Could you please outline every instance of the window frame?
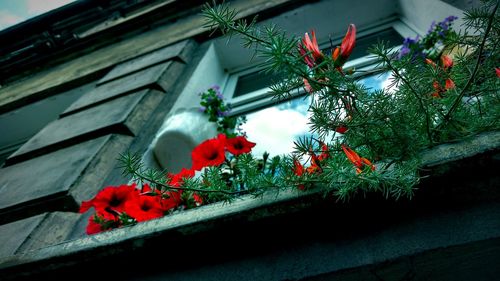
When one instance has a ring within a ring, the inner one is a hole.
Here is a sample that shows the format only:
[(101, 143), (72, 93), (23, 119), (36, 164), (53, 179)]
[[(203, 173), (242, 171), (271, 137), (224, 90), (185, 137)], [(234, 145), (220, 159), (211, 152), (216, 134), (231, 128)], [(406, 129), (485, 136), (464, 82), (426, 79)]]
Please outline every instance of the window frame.
[[(243, 115), (249, 113), (274, 105), (278, 103), (269, 93), (271, 91), (270, 87), (265, 87), (242, 95), (237, 97), (233, 97), (235, 92), (238, 81), (242, 76), (258, 72), (263, 70), (254, 64), (228, 73), (227, 78), (222, 88), (224, 96), (232, 106), (231, 116)], [(419, 34), (407, 24), (400, 19), (396, 19), (392, 18), (387, 22), (366, 28), (357, 34), (357, 38), (373, 35), (381, 31), (387, 30), (392, 28), (395, 32), (404, 38), (410, 37), (414, 37)], [(376, 59), (370, 55), (365, 56), (346, 62), (345, 68), (355, 68), (363, 71), (364, 73), (354, 74), (354, 77), (359, 78), (377, 73)], [(305, 90), (302, 88), (294, 92), (287, 100), (302, 96), (306, 94)], [(331, 42), (323, 42), (319, 44), (320, 49), (326, 49), (330, 46)], [(339, 45), (342, 39), (342, 37), (332, 41), (334, 45)], [(400, 49), (402, 45), (391, 46), (391, 50), (395, 50)]]

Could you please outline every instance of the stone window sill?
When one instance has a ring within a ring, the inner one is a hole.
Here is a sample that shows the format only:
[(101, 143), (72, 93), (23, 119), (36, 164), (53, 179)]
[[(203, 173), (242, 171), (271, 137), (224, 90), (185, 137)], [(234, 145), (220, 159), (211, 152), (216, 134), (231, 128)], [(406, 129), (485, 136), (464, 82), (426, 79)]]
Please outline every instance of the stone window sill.
[[(230, 204), (218, 203), (207, 205), (136, 225), (65, 242), (33, 251), (20, 253), (0, 260), (0, 272), (14, 279), (27, 273), (47, 274), (52, 271), (76, 268), (83, 262), (96, 262), (100, 260), (112, 260), (119, 265), (119, 259), (137, 252), (139, 256), (145, 257), (157, 248), (168, 251), (170, 242), (173, 249), (184, 249), (192, 254), (182, 254), (198, 260), (197, 255), (210, 256), (206, 251), (217, 249), (212, 243), (218, 244), (222, 253), (233, 247), (240, 247), (242, 251), (251, 250), (252, 245), (276, 250), (273, 241), (287, 249), (299, 247), (306, 251), (320, 251), (314, 247), (326, 241), (335, 253), (322, 253), (340, 259), (316, 269), (314, 263), (308, 273), (300, 271), (274, 276), (279, 280), (299, 276), (306, 277), (377, 264), (410, 256), (426, 255), (440, 249), (457, 249), (461, 251), (463, 245), (476, 245), (490, 241), (487, 247), (500, 247), (500, 197), (498, 168), (499, 164), (500, 132), (488, 132), (460, 142), (441, 145), (424, 152), (421, 157), (430, 177), (422, 181), (413, 199), (400, 201), (386, 200), (377, 194), (362, 195), (348, 203), (336, 202), (335, 198), (324, 198), (316, 189), (305, 192), (292, 189), (278, 194), (269, 193), (258, 198), (243, 196)], [(289, 256), (300, 258), (302, 254), (294, 253)], [(283, 261), (288, 258), (278, 255)], [(176, 260), (176, 253), (170, 258)], [(342, 252), (345, 256), (340, 258)]]

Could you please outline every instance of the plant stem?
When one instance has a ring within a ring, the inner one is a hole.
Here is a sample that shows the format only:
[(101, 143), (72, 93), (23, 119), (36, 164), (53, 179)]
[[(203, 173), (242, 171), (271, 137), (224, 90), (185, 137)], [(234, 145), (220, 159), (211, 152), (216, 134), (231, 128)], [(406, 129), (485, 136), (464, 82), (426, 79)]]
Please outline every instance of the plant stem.
[(400, 74), (398, 70), (394, 68), (394, 66), (390, 63), (390, 59), (384, 54), (383, 57), (387, 65), (392, 72), (408, 86), (410, 90), (416, 98), (418, 100), (421, 110), (425, 113), (426, 125), (426, 131), (429, 141), (432, 146), (433, 142), (432, 135), (431, 133), (430, 126), (430, 119), (429, 114), (426, 107), (425, 106), (422, 99), (415, 89), (413, 87), (409, 81)]
[(190, 188), (186, 187), (177, 187), (169, 185), (148, 177), (138, 172), (134, 171), (133, 174), (142, 180), (144, 180), (160, 186), (168, 188), (168, 189), (181, 190), (200, 192), (219, 193), (221, 193), (231, 195), (235, 195), (247, 192), (246, 190), (236, 191), (217, 190), (213, 189)]
[(446, 114), (444, 118), (445, 121), (449, 120), (454, 111), (457, 109), (467, 89), (471, 84), (477, 74), (480, 65), (481, 59), (483, 53), (487, 38), (492, 26), (493, 20), (495, 16), (498, 7), (500, 3), (500, 0), (498, 0), (489, 18), (488, 24), (484, 34), (484, 36), (479, 49), (478, 55), (474, 69), (471, 75), (466, 84), (453, 103), (449, 110)]

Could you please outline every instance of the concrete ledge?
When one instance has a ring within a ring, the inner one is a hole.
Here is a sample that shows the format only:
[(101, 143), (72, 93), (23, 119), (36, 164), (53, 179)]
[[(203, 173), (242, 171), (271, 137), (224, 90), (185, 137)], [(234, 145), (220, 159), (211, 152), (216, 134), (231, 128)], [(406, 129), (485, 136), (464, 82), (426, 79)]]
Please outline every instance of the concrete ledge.
[[(327, 280), (320, 278), (338, 276), (355, 269), (357, 274), (372, 268), (380, 268), (388, 263), (395, 264), (389, 271), (402, 273), (397, 262), (430, 255), (450, 268), (463, 261), (458, 259), (447, 260), (441, 253), (463, 253), (465, 248), (477, 252), (475, 268), (479, 266), (483, 257), (485, 264), (500, 257), (486, 250), (486, 246), (496, 248), (500, 246), (500, 200), (498, 168), (499, 164), (500, 132), (491, 132), (477, 136), (482, 141), (472, 140), (440, 146), (424, 153), (432, 156), (439, 155), (452, 162), (429, 161), (435, 169), (445, 166), (455, 167), (452, 176), (444, 174), (429, 178), (420, 185), (413, 200), (388, 201), (377, 194), (368, 194), (366, 198), (358, 198), (348, 203), (336, 202), (336, 198), (325, 198), (314, 190), (306, 192), (290, 190), (279, 193), (267, 193), (261, 198), (243, 197), (230, 204), (216, 203), (136, 225), (70, 241), (33, 251), (20, 253), (0, 260), (0, 273), (8, 279), (43, 277), (55, 280), (63, 272), (75, 272), (80, 276), (92, 276), (88, 269), (106, 264), (106, 268), (129, 268), (142, 263), (145, 268), (135, 268), (135, 275), (129, 271), (108, 273), (110, 277), (126, 280), (152, 280), (157, 277), (172, 280), (273, 280), (296, 279)], [(468, 175), (467, 164), (464, 169), (454, 164), (458, 158), (477, 168)], [(427, 276), (431, 267), (420, 259), (421, 276)], [(466, 157), (452, 156), (457, 151), (469, 151)], [(166, 254), (156, 262), (153, 257), (157, 252)], [(431, 275), (427, 280), (454, 280), (437, 278)], [(449, 277), (453, 275), (451, 270), (443, 274)], [(461, 145), (470, 147), (464, 150), (458, 150)]]

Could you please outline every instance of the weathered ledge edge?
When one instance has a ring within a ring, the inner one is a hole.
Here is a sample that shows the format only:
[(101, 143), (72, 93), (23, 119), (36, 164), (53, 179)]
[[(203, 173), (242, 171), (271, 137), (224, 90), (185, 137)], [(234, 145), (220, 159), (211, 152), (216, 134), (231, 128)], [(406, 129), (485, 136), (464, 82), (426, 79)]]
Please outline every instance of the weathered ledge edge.
[[(8, 257), (0, 259), (0, 271), (6, 271), (12, 273), (17, 267), (21, 267), (42, 262), (46, 264), (52, 260), (50, 268), (55, 269), (73, 264), (83, 260), (69, 258), (83, 253), (84, 260), (101, 255), (112, 255), (112, 253), (119, 253), (119, 250), (105, 252), (114, 246), (129, 242), (135, 247), (141, 247), (145, 240), (170, 232), (174, 232), (186, 235), (202, 232), (210, 227), (202, 224), (220, 221), (237, 217), (243, 213), (247, 216), (249, 221), (260, 218), (279, 214), (280, 210), (267, 211), (266, 208), (296, 200), (295, 204), (305, 207), (314, 204), (307, 199), (318, 197), (318, 190), (302, 191), (291, 189), (277, 194), (270, 192), (258, 198), (248, 195), (242, 196), (230, 204), (216, 203), (185, 211), (158, 219), (138, 224), (134, 226), (119, 229), (69, 241), (32, 251), (24, 252)], [(482, 155), (493, 155), (500, 152), (500, 131), (493, 131), (480, 134), (458, 142), (443, 144), (422, 153), (422, 162), (425, 167), (444, 165)], [(251, 214), (254, 210), (263, 212)], [(32, 268), (36, 271), (43, 270)]]

